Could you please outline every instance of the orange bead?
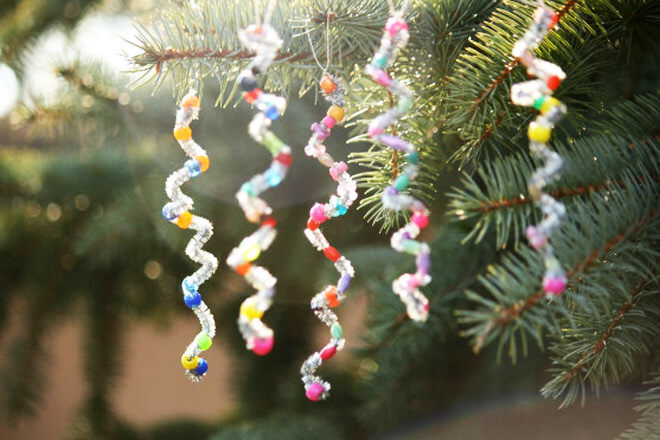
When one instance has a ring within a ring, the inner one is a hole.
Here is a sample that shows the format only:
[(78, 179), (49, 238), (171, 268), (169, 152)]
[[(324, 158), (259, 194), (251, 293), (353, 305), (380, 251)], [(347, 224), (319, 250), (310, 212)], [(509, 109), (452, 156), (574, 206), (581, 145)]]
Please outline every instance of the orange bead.
[(246, 263), (240, 265), (235, 268), (235, 271), (242, 276), (245, 276), (250, 269), (251, 268), (251, 264), (250, 262), (246, 262)]
[(338, 122), (342, 121), (345, 115), (345, 113), (344, 109), (338, 106), (334, 105), (333, 105), (328, 109), (327, 114), (329, 116)]
[(194, 96), (190, 96), (183, 101), (182, 104), (184, 107), (188, 107), (199, 108), (200, 106), (200, 100), (198, 96), (192, 95)]
[(337, 85), (332, 79), (329, 75), (325, 74), (320, 83), (320, 85), (326, 94), (330, 94), (336, 90), (337, 86)]
[(336, 290), (335, 286), (330, 286), (325, 292), (325, 297), (329, 307), (333, 308), (338, 306), (339, 305), (339, 301), (337, 297)]
[(177, 226), (181, 228), (182, 229), (186, 229), (190, 226), (192, 219), (192, 215), (189, 211), (185, 211), (177, 218), (176, 222)]
[(184, 127), (176, 127), (173, 133), (176, 140), (182, 141), (186, 141), (191, 139), (192, 137), (192, 132), (190, 128), (191, 127), (186, 126)]
[(195, 156), (195, 160), (200, 164), (200, 170), (202, 173), (208, 170), (210, 163), (209, 158), (206, 156)]

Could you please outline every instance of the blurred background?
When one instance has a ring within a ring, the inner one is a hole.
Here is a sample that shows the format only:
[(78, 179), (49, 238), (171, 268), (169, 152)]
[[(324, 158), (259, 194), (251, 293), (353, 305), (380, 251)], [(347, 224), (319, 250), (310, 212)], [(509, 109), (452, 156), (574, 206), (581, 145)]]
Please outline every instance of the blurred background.
[[(460, 267), (455, 279), (435, 280), (428, 290), (441, 299), (434, 307), (451, 318), (426, 328), (398, 320), (404, 331), (387, 340), (386, 318), (400, 312), (397, 299), (390, 293), (389, 282), (407, 262), (389, 248), (387, 236), (365, 223), (355, 210), (325, 229), (331, 242), (354, 262), (359, 276), (350, 296), (338, 310), (348, 339), (347, 349), (321, 369), (334, 385), (329, 401), (313, 405), (305, 399), (297, 371), (303, 359), (324, 343), (328, 331), (309, 311), (308, 299), (336, 276), (333, 267), (309, 245), (302, 233), (311, 204), (325, 200), (334, 189), (325, 169), (302, 153), (312, 123), (325, 114), (325, 103), (291, 97), (288, 113), (275, 125), (275, 132), (293, 146), (294, 165), (284, 184), (266, 195), (279, 221), (279, 238), (259, 260), (278, 277), (277, 300), (265, 319), (277, 332), (274, 351), (260, 359), (245, 350), (235, 324), (239, 303), (251, 289), (223, 263), (228, 253), (254, 227), (246, 221), (233, 196), (242, 182), (269, 165), (268, 153), (249, 139), (245, 131), (252, 112), (243, 105), (215, 108), (213, 83), (205, 88), (200, 119), (192, 127), (195, 139), (210, 152), (211, 170), (185, 186), (200, 214), (212, 220), (216, 231), (207, 248), (220, 258), (219, 272), (204, 286), (205, 299), (218, 320), (218, 337), (207, 355), (211, 371), (201, 384), (190, 385), (179, 365), (180, 353), (197, 331), (197, 321), (180, 300), (179, 281), (196, 267), (182, 252), (191, 235), (162, 220), (165, 178), (183, 163), (184, 155), (170, 134), (176, 108), (172, 89), (131, 88), (128, 57), (135, 53), (133, 20), (157, 6), (152, 0), (4, 0), (0, 5), (0, 191), (0, 291), (1, 404), (0, 439), (126, 439), (237, 438), (528, 439), (599, 439), (613, 437), (635, 420), (631, 400), (635, 389), (624, 386), (582, 407), (556, 412), (556, 403), (537, 398), (547, 361), (535, 351), (513, 366), (507, 361), (497, 362), (491, 349), (476, 357), (457, 333), (449, 307), (442, 311), (443, 301), (455, 301), (462, 288), (475, 280), (461, 276), (488, 263), (490, 256), (475, 254), (470, 245), (457, 246), (463, 230), (434, 243), (434, 264)], [(348, 132), (337, 129), (327, 145), (337, 159), (363, 147), (345, 144)], [(449, 170), (437, 192), (443, 195), (458, 179)], [(427, 236), (431, 241), (441, 231), (462, 226), (434, 224)], [(439, 196), (433, 209), (441, 219), (445, 200)]]

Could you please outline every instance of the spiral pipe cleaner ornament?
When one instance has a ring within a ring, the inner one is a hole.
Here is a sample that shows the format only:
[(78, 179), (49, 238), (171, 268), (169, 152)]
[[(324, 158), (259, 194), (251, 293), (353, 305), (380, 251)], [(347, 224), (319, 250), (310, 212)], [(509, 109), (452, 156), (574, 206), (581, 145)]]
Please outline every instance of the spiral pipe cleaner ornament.
[(327, 204), (315, 203), (310, 211), (310, 216), (304, 233), (310, 242), (318, 251), (322, 251), (329, 260), (333, 262), (340, 275), (336, 285), (328, 285), (312, 299), (310, 305), (316, 316), (330, 328), (331, 341), (319, 351), (312, 354), (303, 364), (301, 368), (302, 379), (308, 400), (316, 401), (325, 399), (331, 387), (329, 383), (314, 374), (323, 362), (329, 359), (344, 346), (343, 330), (333, 309), (341, 303), (354, 275), (354, 270), (350, 261), (329, 244), (319, 226), (330, 218), (344, 215), (357, 198), (356, 184), (347, 171), (348, 167), (344, 161), (336, 162), (327, 151), (323, 141), (330, 136), (332, 128), (344, 119), (344, 108), (345, 104), (343, 87), (336, 79), (326, 73), (320, 82), (326, 100), (332, 103), (325, 117), (311, 126), (312, 134), (304, 151), (308, 156), (316, 158), (322, 165), (328, 167), (331, 178), (338, 183), (336, 194), (331, 196)]
[(430, 267), (430, 249), (428, 245), (415, 240), (421, 230), (427, 226), (430, 212), (423, 203), (410, 195), (402, 193), (416, 177), (418, 173), (419, 154), (416, 146), (393, 134), (386, 134), (385, 129), (396, 122), (411, 108), (414, 95), (408, 87), (390, 76), (385, 69), (395, 61), (399, 51), (405, 47), (409, 39), (408, 26), (398, 10), (387, 21), (380, 46), (370, 63), (366, 67), (365, 71), (373, 80), (384, 87), (391, 93), (399, 98), (396, 106), (385, 113), (378, 116), (369, 123), (367, 134), (373, 140), (384, 144), (396, 151), (406, 152), (406, 162), (401, 172), (395, 179), (392, 185), (386, 188), (382, 196), (383, 206), (396, 211), (408, 210), (412, 213), (410, 222), (393, 234), (391, 244), (395, 250), (411, 254), (416, 256), (416, 272), (403, 274), (393, 282), (393, 290), (400, 298), (406, 306), (408, 316), (415, 321), (425, 321), (428, 316), (429, 305), (428, 300), (422, 293), (418, 287), (428, 285), (432, 277), (428, 274)]
[(201, 102), (193, 89), (183, 99), (177, 112), (173, 135), (189, 158), (181, 168), (171, 174), (166, 181), (165, 189), (170, 201), (162, 209), (163, 217), (183, 229), (192, 229), (197, 232), (185, 248), (186, 255), (201, 266), (198, 270), (185, 278), (182, 283), (183, 297), (185, 303), (198, 317), (202, 330), (187, 347), (181, 358), (181, 362), (187, 376), (194, 382), (199, 382), (208, 370), (208, 364), (203, 358), (198, 356), (202, 351), (209, 349), (216, 332), (214, 317), (204, 302), (198, 290), (200, 285), (210, 278), (217, 269), (218, 261), (214, 255), (201, 249), (203, 245), (209, 240), (213, 233), (213, 226), (209, 220), (191, 213), (193, 206), (193, 200), (179, 189), (184, 183), (209, 169), (209, 159), (206, 151), (192, 139), (192, 132), (189, 126), (192, 121), (198, 118)]
[(529, 183), (529, 190), (532, 197), (541, 209), (544, 218), (537, 226), (530, 225), (525, 232), (531, 246), (544, 255), (545, 271), (542, 283), (544, 290), (548, 296), (560, 295), (565, 289), (567, 282), (566, 276), (549, 242), (553, 230), (558, 227), (566, 213), (565, 206), (543, 190), (547, 183), (557, 179), (563, 166), (562, 158), (558, 154), (547, 147), (553, 127), (567, 112), (566, 106), (551, 95), (567, 75), (555, 64), (535, 58), (533, 51), (548, 32), (557, 24), (558, 16), (553, 10), (545, 6), (541, 0), (534, 14), (533, 24), (520, 41), (514, 45), (512, 53), (527, 69), (528, 75), (538, 78), (526, 82), (514, 84), (511, 90), (511, 98), (515, 105), (532, 106), (541, 112), (528, 126), (528, 136), (530, 140), (530, 149), (544, 164), (534, 172)]
[(276, 278), (264, 268), (253, 264), (260, 254), (270, 246), (276, 235), (276, 222), (272, 215), (272, 209), (258, 196), (267, 189), (279, 185), (285, 177), (291, 162), (291, 149), (270, 131), (271, 122), (278, 119), (287, 107), (285, 98), (262, 92), (257, 85), (256, 75), (264, 71), (271, 64), (283, 42), (273, 28), (267, 24), (253, 25), (239, 32), (239, 38), (243, 45), (256, 54), (251, 63), (239, 75), (238, 82), (245, 100), (259, 111), (250, 122), (248, 130), (250, 136), (269, 150), (274, 158), (271, 165), (266, 171), (253, 177), (242, 185), (236, 196), (241, 207), (248, 221), (260, 224), (260, 228), (242, 240), (238, 246), (232, 250), (227, 259), (227, 263), (258, 291), (241, 303), (238, 322), (240, 331), (246, 342), (246, 347), (258, 355), (265, 355), (273, 348), (273, 331), (260, 320), (271, 304), (275, 291)]

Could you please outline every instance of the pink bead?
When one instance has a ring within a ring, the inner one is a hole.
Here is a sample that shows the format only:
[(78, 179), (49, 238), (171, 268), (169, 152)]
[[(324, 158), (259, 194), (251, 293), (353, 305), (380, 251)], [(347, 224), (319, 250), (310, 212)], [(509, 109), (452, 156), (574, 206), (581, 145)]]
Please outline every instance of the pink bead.
[(419, 280), (416, 276), (409, 276), (407, 280), (408, 287), (412, 289), (414, 289), (418, 287), (420, 285)]
[(429, 311), (430, 307), (429, 303), (425, 303), (423, 307), (424, 311), (427, 312)]
[(421, 229), (425, 228), (428, 224), (428, 218), (424, 213), (420, 212), (416, 212), (411, 216), (411, 221)]
[(340, 175), (348, 170), (348, 167), (345, 162), (341, 161), (342, 162), (335, 163), (330, 169), (329, 167), (329, 172), (333, 180), (337, 181)]
[(391, 36), (393, 36), (400, 31), (404, 29), (408, 31), (408, 26), (406, 22), (402, 18), (398, 17), (390, 17), (386, 23), (385, 28)]
[(544, 277), (543, 282), (542, 281), (544, 292), (555, 295), (560, 295), (565, 289), (567, 283), (565, 279), (561, 277)]
[(325, 390), (322, 384), (321, 384), (317, 382), (313, 382), (306, 390), (306, 396), (309, 400), (314, 401), (318, 401), (320, 397), (324, 392)]
[(310, 217), (319, 224), (325, 222), (328, 218), (324, 211), (324, 205), (319, 203), (316, 203), (310, 210)]
[(369, 126), (368, 129), (367, 133), (369, 137), (373, 137), (383, 132), (383, 128), (378, 125), (372, 121)]
[(254, 343), (253, 352), (258, 355), (261, 356), (268, 354), (271, 351), (274, 344), (274, 340), (273, 337), (268, 337), (266, 338), (255, 338)]
[(322, 360), (327, 360), (334, 356), (337, 351), (336, 346), (332, 345), (328, 345), (320, 352), (320, 356)]
[(323, 125), (325, 125), (328, 129), (332, 129), (335, 125), (336, 124), (336, 120), (330, 116), (325, 116), (322, 120)]
[(526, 228), (526, 236), (532, 247), (537, 250), (541, 248), (546, 244), (546, 240), (543, 236), (538, 233), (536, 226), (531, 225)]
[(379, 69), (372, 74), (373, 79), (379, 84), (385, 87), (389, 87), (391, 83), (392, 79), (386, 71)]

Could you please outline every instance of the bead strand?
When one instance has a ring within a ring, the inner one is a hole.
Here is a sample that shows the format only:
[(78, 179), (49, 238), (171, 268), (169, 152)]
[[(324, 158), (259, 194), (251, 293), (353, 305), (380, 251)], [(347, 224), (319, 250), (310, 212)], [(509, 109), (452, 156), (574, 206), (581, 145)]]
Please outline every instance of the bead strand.
[(567, 112), (566, 106), (551, 95), (566, 76), (562, 69), (555, 64), (536, 58), (533, 51), (549, 31), (557, 25), (558, 15), (541, 1), (535, 12), (532, 25), (522, 38), (514, 45), (512, 53), (527, 69), (528, 75), (538, 79), (515, 84), (511, 88), (511, 98), (514, 104), (524, 106), (532, 106), (541, 113), (529, 124), (528, 131), (531, 152), (543, 161), (543, 165), (534, 172), (529, 183), (530, 194), (540, 208), (545, 218), (537, 225), (530, 225), (526, 230), (526, 236), (531, 246), (544, 255), (545, 272), (542, 283), (544, 290), (548, 296), (558, 296), (564, 291), (567, 281), (565, 273), (549, 242), (552, 233), (560, 224), (566, 213), (565, 206), (543, 190), (547, 183), (558, 178), (563, 166), (562, 158), (558, 154), (547, 147), (553, 127)]
[(272, 62), (282, 44), (277, 32), (268, 24), (250, 26), (239, 32), (239, 38), (245, 47), (255, 52), (255, 56), (250, 64), (239, 75), (238, 82), (245, 100), (259, 111), (249, 124), (248, 131), (251, 137), (269, 150), (274, 158), (270, 167), (264, 172), (253, 177), (242, 185), (236, 196), (239, 203), (248, 221), (260, 224), (259, 229), (241, 241), (239, 245), (231, 251), (227, 259), (227, 264), (243, 277), (257, 292), (243, 301), (240, 307), (238, 323), (240, 331), (246, 342), (246, 347), (258, 355), (265, 355), (272, 349), (274, 341), (273, 331), (261, 320), (266, 310), (270, 308), (274, 296), (277, 279), (264, 268), (253, 264), (262, 252), (269, 248), (276, 236), (276, 222), (272, 215), (272, 210), (263, 199), (258, 197), (263, 191), (279, 185), (285, 177), (291, 162), (291, 149), (270, 131), (271, 122), (278, 119), (286, 108), (286, 99), (264, 92), (258, 88), (256, 75), (264, 71)]
[(193, 310), (201, 325), (201, 331), (187, 347), (181, 358), (181, 363), (185, 370), (185, 374), (194, 382), (199, 382), (208, 370), (208, 365), (204, 358), (198, 356), (201, 352), (209, 349), (216, 332), (214, 317), (204, 302), (199, 292), (199, 286), (212, 276), (218, 265), (218, 261), (214, 255), (201, 249), (203, 245), (209, 240), (213, 233), (213, 226), (209, 220), (191, 213), (193, 206), (193, 200), (179, 189), (184, 183), (209, 169), (209, 159), (206, 151), (192, 139), (192, 132), (189, 126), (192, 121), (198, 118), (201, 102), (192, 89), (183, 99), (177, 112), (173, 135), (189, 158), (180, 169), (171, 174), (166, 181), (166, 193), (171, 200), (163, 207), (162, 212), (165, 219), (175, 224), (182, 229), (192, 229), (197, 231), (186, 247), (186, 255), (201, 266), (198, 270), (185, 278), (182, 283), (183, 297), (185, 304)]
[(431, 279), (429, 274), (430, 264), (430, 249), (428, 244), (414, 240), (427, 225), (430, 212), (423, 203), (410, 195), (402, 193), (416, 177), (418, 173), (419, 154), (416, 146), (393, 134), (386, 134), (385, 129), (396, 122), (411, 108), (414, 95), (408, 87), (390, 76), (385, 69), (396, 59), (399, 51), (405, 47), (409, 39), (408, 26), (399, 11), (388, 19), (380, 46), (365, 71), (373, 80), (399, 98), (396, 106), (372, 120), (369, 124), (367, 134), (374, 141), (383, 143), (394, 150), (405, 152), (406, 163), (392, 184), (383, 191), (382, 200), (385, 207), (396, 211), (407, 210), (411, 212), (411, 221), (392, 235), (391, 244), (395, 250), (411, 254), (416, 256), (416, 273), (403, 274), (393, 282), (393, 290), (406, 306), (408, 316), (413, 320), (422, 322), (427, 319), (429, 307), (428, 299), (423, 295), (419, 288), (428, 284)]
[(326, 204), (317, 203), (310, 209), (310, 216), (304, 233), (310, 242), (318, 251), (322, 251), (326, 257), (333, 262), (340, 275), (336, 285), (328, 285), (312, 298), (310, 305), (316, 316), (330, 328), (331, 341), (319, 351), (312, 354), (303, 364), (300, 370), (307, 398), (312, 401), (324, 400), (328, 395), (331, 387), (329, 383), (314, 374), (324, 360), (329, 360), (338, 351), (343, 349), (345, 342), (343, 330), (333, 309), (339, 305), (345, 297), (346, 292), (354, 275), (354, 270), (350, 261), (329, 244), (319, 226), (330, 218), (344, 215), (357, 198), (356, 184), (347, 171), (348, 167), (344, 161), (336, 162), (327, 151), (323, 141), (330, 136), (332, 128), (344, 119), (344, 93), (342, 85), (327, 73), (319, 83), (326, 99), (332, 103), (325, 117), (311, 126), (312, 134), (304, 151), (306, 155), (315, 158), (323, 165), (328, 167), (331, 178), (338, 183), (337, 191)]

